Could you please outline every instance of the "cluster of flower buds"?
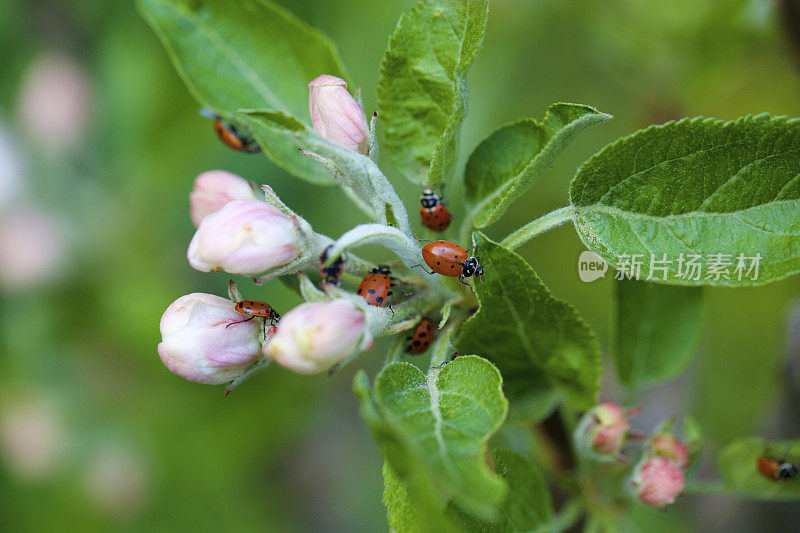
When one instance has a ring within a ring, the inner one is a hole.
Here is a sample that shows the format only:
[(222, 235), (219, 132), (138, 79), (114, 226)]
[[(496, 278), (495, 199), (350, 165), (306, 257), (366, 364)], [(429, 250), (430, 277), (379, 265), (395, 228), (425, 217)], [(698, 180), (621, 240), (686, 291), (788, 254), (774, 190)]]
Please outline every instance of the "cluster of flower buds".
[(660, 508), (673, 503), (682, 492), (685, 485), (685, 470), (689, 465), (690, 454), (687, 446), (671, 433), (663, 432), (652, 437), (646, 447), (644, 455), (634, 472), (632, 483), (636, 488), (639, 499), (646, 504)]
[[(325, 301), (314, 301), (299, 305), (281, 317), (266, 303), (242, 299), (232, 281), (230, 299), (208, 294), (196, 293), (180, 297), (166, 309), (160, 323), (162, 338), (157, 350), (163, 362), (174, 374), (194, 382), (213, 384), (233, 382), (264, 361), (273, 361), (299, 373), (308, 374), (330, 370), (353, 354), (372, 346), (366, 307), (348, 298), (334, 296)], [(269, 278), (298, 271), (319, 260), (321, 252), (331, 248), (329, 239), (313, 232), (307, 223), (281, 203), (268, 186), (262, 187), (267, 199), (247, 180), (225, 171), (215, 170), (199, 174), (189, 195), (191, 219), (197, 230), (188, 247), (187, 258), (192, 267), (202, 272), (219, 271), (248, 276), (264, 274)], [(310, 83), (309, 108), (313, 129), (323, 138), (362, 154), (368, 151), (369, 128), (360, 104), (350, 95), (343, 80), (323, 74)], [(337, 266), (340, 276), (343, 261), (339, 257)], [(327, 291), (338, 290), (335, 283)]]
[[(663, 424), (645, 444), (642, 458), (634, 469), (631, 484), (635, 487), (639, 500), (646, 504), (660, 508), (673, 503), (683, 490), (685, 483), (684, 473), (689, 464), (690, 457), (689, 448), (668, 430), (672, 421)], [(612, 402), (606, 402), (600, 404), (583, 416), (575, 434), (575, 439), (578, 452), (599, 461), (613, 460), (622, 463), (627, 462), (621, 454), (624, 445), (630, 440), (644, 440), (648, 437), (632, 432), (628, 418), (640, 412), (639, 408), (625, 409)]]

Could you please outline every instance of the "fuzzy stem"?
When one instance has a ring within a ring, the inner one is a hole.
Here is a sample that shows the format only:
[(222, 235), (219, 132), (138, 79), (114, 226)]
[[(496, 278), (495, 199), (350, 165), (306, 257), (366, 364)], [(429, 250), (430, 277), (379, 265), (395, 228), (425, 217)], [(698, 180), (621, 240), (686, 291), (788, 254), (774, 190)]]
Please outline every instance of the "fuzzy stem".
[(566, 206), (546, 214), (539, 218), (534, 220), (510, 234), (500, 244), (510, 250), (514, 250), (531, 239), (572, 219), (573, 208), (570, 206)]

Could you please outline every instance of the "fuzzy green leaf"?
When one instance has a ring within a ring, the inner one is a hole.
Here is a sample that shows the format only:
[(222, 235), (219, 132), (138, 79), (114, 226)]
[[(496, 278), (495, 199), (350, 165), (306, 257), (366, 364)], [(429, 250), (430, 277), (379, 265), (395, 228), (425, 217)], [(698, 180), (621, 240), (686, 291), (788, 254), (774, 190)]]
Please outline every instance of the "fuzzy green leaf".
[(703, 296), (701, 287), (686, 287), (658, 284), (635, 280), (616, 280), (616, 331), (615, 358), (617, 373), (621, 383), (634, 388), (663, 381), (674, 377), (686, 367), (696, 351), (702, 330), (702, 310)]
[[(324, 35), (268, 0), (139, 0), (140, 11), (162, 41), (175, 67), (198, 102), (222, 116), (235, 121), (235, 111), (244, 108), (269, 109), (283, 112), (308, 122), (308, 83), (323, 72), (345, 78), (345, 70), (334, 46)], [(259, 131), (256, 136), (262, 148), (275, 163), (296, 175), (317, 183), (331, 183), (328, 175), (319, 165), (300, 155), (292, 142), (279, 132)]]
[(384, 468), (384, 504), (387, 508), (389, 524), (392, 531), (413, 532), (471, 531), (494, 532), (546, 531), (553, 520), (553, 512), (547, 484), (538, 469), (523, 456), (511, 450), (496, 450), (492, 454), (496, 472), (508, 483), (508, 492), (496, 522), (489, 522), (470, 515), (451, 504), (444, 509), (434, 509), (426, 499), (411, 493), (403, 481), (385, 463)]
[(601, 358), (598, 344), (594, 334), (572, 306), (554, 297), (531, 267), (517, 254), (490, 240), (480, 232), (476, 232), (474, 238), (482, 263), (487, 265), (481, 281), (474, 282), (474, 288), (480, 303), (479, 311), (465, 323), (456, 342), (456, 347), (463, 353), (478, 353), (485, 356), (497, 365), (504, 377), (504, 389), (511, 401), (514, 409), (527, 404), (532, 398), (546, 396), (553, 389), (558, 389), (575, 408), (586, 409), (595, 406), (601, 372)]
[(488, 10), (488, 0), (423, 0), (415, 5), (410, 12), (402, 16), (390, 40), (381, 65), (381, 74), (377, 88), (379, 115), (384, 125), (385, 146), (395, 166), (407, 179), (419, 184), (443, 185), (452, 176), (456, 160), (458, 136), (467, 111), (468, 100), (466, 74), (483, 40)]
[(361, 402), (361, 412), (392, 469), (404, 480), (412, 491), (424, 491), (432, 505), (442, 508), (449, 500), (466, 511), (482, 518), (494, 517), (506, 493), (505, 483), (490, 471), (486, 464), (486, 440), (499, 429), (505, 419), (508, 405), (501, 388), (502, 379), (497, 369), (486, 360), (475, 356), (462, 356), (445, 365), (431, 368), (426, 375), (409, 363), (397, 362), (389, 364), (377, 375), (372, 392), (363, 371), (356, 376), (354, 388)]
[[(687, 119), (645, 129), (609, 145), (582, 166), (571, 184), (570, 193), (576, 229), (586, 245), (617, 267), (642, 279), (653, 279), (673, 284), (696, 285), (741, 286), (768, 283), (800, 271), (800, 119), (775, 118), (762, 114), (726, 122), (710, 119)], [(751, 268), (758, 264), (758, 276)]]
[(558, 156), (579, 133), (590, 126), (610, 120), (612, 116), (585, 105), (566, 103), (557, 103), (550, 106), (541, 122), (528, 118), (507, 124), (496, 130), (479, 144), (470, 156), (465, 171), (465, 196), (468, 211), (476, 227), (485, 227), (497, 220), (514, 201), (531, 187), (544, 172), (553, 166)]
[(719, 471), (723, 481), (725, 490), (749, 497), (774, 500), (800, 500), (800, 484), (792, 481), (781, 483), (767, 478), (760, 473), (757, 466), (758, 458), (766, 452), (779, 459), (788, 451), (787, 461), (798, 462), (796, 450), (800, 449), (800, 440), (790, 441), (770, 442), (768, 450), (766, 441), (760, 437), (751, 437), (737, 440), (726, 446), (720, 455), (718, 462)]

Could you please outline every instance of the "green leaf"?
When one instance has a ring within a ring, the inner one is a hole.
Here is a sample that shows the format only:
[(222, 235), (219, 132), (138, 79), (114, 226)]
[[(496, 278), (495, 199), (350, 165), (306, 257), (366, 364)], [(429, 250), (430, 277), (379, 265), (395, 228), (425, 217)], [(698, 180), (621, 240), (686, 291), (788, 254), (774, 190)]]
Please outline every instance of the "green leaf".
[(546, 396), (553, 389), (559, 390), (576, 409), (587, 409), (595, 405), (601, 371), (601, 358), (598, 344), (594, 334), (571, 305), (554, 298), (533, 269), (517, 254), (490, 240), (479, 231), (473, 237), (486, 271), (480, 281), (474, 282), (474, 288), (480, 304), (479, 311), (465, 323), (456, 342), (457, 349), (462, 353), (478, 353), (487, 357), (499, 367), (504, 379), (504, 389), (515, 409), (526, 404), (533, 397)]
[(430, 497), (430, 494), (422, 494), (417, 491), (412, 494), (405, 483), (394, 471), (386, 461), (383, 468), (384, 484), (383, 503), (387, 510), (387, 519), (391, 531), (406, 533), (447, 533), (459, 531), (459, 529), (446, 513), (446, 507), (439, 508), (435, 505), (436, 497)]
[(544, 172), (553, 166), (557, 157), (579, 133), (590, 126), (610, 120), (612, 116), (585, 105), (566, 103), (557, 103), (550, 106), (541, 122), (528, 118), (501, 126), (479, 144), (470, 156), (465, 171), (465, 197), (468, 211), (476, 227), (485, 227), (497, 220), (513, 202), (529, 189)]
[(787, 450), (791, 453), (785, 458), (793, 462), (797, 461), (796, 453), (791, 452), (800, 449), (800, 440), (775, 442), (770, 442), (768, 451), (766, 441), (760, 437), (751, 437), (737, 440), (726, 446), (720, 455), (718, 462), (719, 472), (723, 480), (723, 490), (755, 498), (793, 500), (800, 499), (800, 484), (790, 481), (781, 483), (767, 478), (760, 473), (757, 467), (757, 459), (766, 452), (779, 459)]
[[(139, 0), (140, 11), (161, 40), (181, 77), (199, 103), (226, 118), (235, 120), (235, 111), (244, 108), (264, 108), (283, 112), (308, 122), (308, 82), (324, 73), (346, 78), (345, 70), (334, 46), (324, 35), (268, 0)], [(255, 135), (266, 154), (277, 164), (293, 174), (317, 183), (330, 183), (329, 177), (319, 165), (300, 155), (293, 143), (278, 132), (262, 131)]]
[(616, 327), (615, 358), (617, 374), (622, 384), (634, 388), (671, 379), (683, 371), (695, 353), (702, 331), (703, 292), (701, 287), (686, 287), (658, 284), (635, 280), (616, 280)]
[[(731, 122), (699, 118), (682, 120), (648, 128), (609, 145), (582, 166), (571, 184), (570, 191), (575, 226), (584, 243), (615, 266), (631, 273), (638, 271), (631, 256), (640, 254), (640, 279), (653, 279), (671, 284), (733, 286), (764, 284), (800, 271), (800, 120), (762, 115), (744, 117)], [(758, 275), (749, 269), (758, 262)], [(700, 268), (689, 267), (689, 258)]]
[(502, 392), (502, 379), (497, 369), (486, 360), (475, 356), (462, 356), (445, 365), (431, 368), (426, 375), (410, 363), (397, 362), (389, 364), (377, 376), (371, 393), (365, 373), (361, 372), (355, 378), (354, 389), (361, 402), (361, 413), (384, 452), (387, 462), (412, 490), (432, 494), (441, 509), (448, 500), (472, 514), (489, 520), (495, 515), (506, 493), (505, 483), (490, 471), (485, 461), (486, 440), (501, 427), (506, 415), (508, 404)]
[(538, 469), (523, 456), (511, 450), (494, 450), (493, 456), (496, 473), (506, 480), (509, 489), (496, 522), (481, 520), (452, 505), (442, 509), (434, 509), (426, 498), (415, 497), (388, 464), (384, 464), (384, 480), (385, 486), (383, 500), (387, 510), (389, 524), (392, 531), (413, 532), (433, 532), (459, 530), (464, 531), (505, 532), (548, 530), (553, 520), (553, 512), (547, 484)]
[(407, 179), (419, 184), (444, 185), (453, 173), (456, 160), (458, 136), (467, 111), (468, 99), (466, 73), (483, 41), (488, 9), (489, 0), (425, 0), (416, 4), (409, 13), (402, 15), (390, 40), (381, 65), (381, 74), (377, 88), (379, 115), (384, 125), (385, 146), (391, 156), (393, 164)]
[(487, 523), (459, 513), (460, 520), (468, 531), (505, 532), (548, 530), (554, 517), (549, 492), (545, 481), (539, 470), (524, 457), (516, 452), (509, 450), (495, 450), (493, 454), (497, 474), (501, 475), (508, 483), (509, 491), (501, 511), (501, 520), (497, 523)]

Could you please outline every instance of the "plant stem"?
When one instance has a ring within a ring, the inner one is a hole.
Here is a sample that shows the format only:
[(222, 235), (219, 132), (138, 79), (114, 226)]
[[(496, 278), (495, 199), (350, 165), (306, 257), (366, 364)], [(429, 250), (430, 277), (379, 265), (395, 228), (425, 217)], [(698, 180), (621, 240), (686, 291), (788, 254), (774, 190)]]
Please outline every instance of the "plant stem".
[(539, 218), (534, 220), (507, 236), (500, 244), (511, 250), (515, 249), (534, 237), (540, 234), (571, 220), (573, 207), (566, 206), (546, 214)]
[(578, 499), (575, 499), (568, 501), (561, 511), (554, 519), (551, 523), (552, 526), (555, 531), (563, 531), (568, 529), (574, 525), (584, 514), (584, 507), (583, 502)]

